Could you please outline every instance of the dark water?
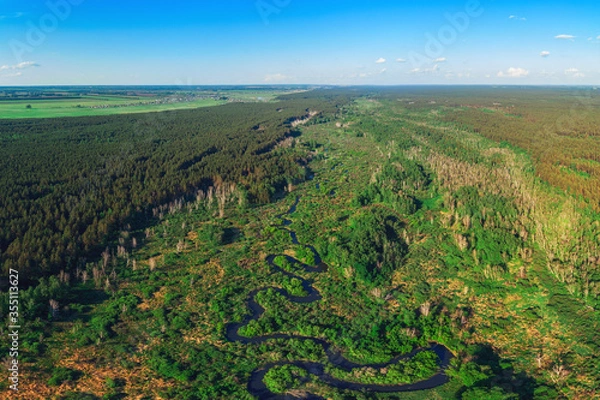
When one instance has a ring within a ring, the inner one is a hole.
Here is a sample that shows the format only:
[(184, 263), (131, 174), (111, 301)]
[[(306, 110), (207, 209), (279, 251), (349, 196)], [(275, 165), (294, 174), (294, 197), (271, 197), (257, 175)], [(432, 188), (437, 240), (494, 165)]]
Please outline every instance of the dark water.
[[(283, 362), (265, 364), (252, 372), (248, 385), (248, 391), (260, 399), (285, 399), (289, 397), (282, 395), (277, 395), (269, 391), (263, 381), (266, 373), (273, 367), (290, 364), (303, 368), (330, 386), (342, 389), (378, 392), (399, 392), (414, 391), (434, 388), (445, 384), (448, 380), (445, 371), (454, 355), (443, 345), (433, 343), (427, 348), (417, 349), (408, 354), (398, 355), (387, 363), (373, 364), (357, 364), (343, 357), (341, 353), (335, 351), (330, 343), (322, 339), (284, 334), (275, 334), (266, 336), (249, 338), (239, 335), (239, 329), (253, 320), (259, 319), (265, 310), (256, 302), (255, 297), (257, 293), (269, 288), (261, 288), (250, 293), (247, 300), (247, 306), (251, 312), (241, 323), (229, 324), (226, 328), (226, 336), (229, 341), (245, 344), (255, 344), (274, 339), (297, 339), (310, 340), (322, 346), (330, 362), (337, 367), (349, 371), (354, 368), (363, 367), (382, 368), (396, 363), (401, 360), (413, 357), (420, 352), (429, 350), (433, 351), (438, 355), (440, 369), (438, 373), (428, 379), (412, 384), (386, 385), (362, 384), (339, 380), (329, 375), (325, 372), (323, 364), (304, 361)], [(321, 257), (313, 246), (300, 244), (295, 232), (287, 228), (293, 222), (283, 217), (294, 213), (300, 201), (298, 196), (295, 202), (286, 213), (276, 216), (282, 220), (282, 224), (280, 228), (288, 232), (293, 244), (305, 246), (313, 253), (315, 262), (313, 266), (307, 265), (292, 257), (282, 254), (290, 263), (299, 266), (307, 272), (318, 273), (326, 271), (327, 265), (323, 263)], [(284, 289), (276, 288), (271, 288), (295, 303), (312, 303), (321, 299), (321, 295), (308, 281), (277, 266), (274, 262), (277, 255), (268, 255), (266, 260), (273, 271), (302, 281), (302, 285), (307, 294), (303, 297), (293, 296)], [(313, 395), (310, 399), (319, 399)]]

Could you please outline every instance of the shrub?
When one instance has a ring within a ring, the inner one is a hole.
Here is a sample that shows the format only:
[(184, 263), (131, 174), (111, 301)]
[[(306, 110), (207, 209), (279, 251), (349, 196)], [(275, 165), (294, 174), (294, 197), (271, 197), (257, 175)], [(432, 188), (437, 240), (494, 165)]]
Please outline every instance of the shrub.
[(273, 393), (279, 394), (299, 385), (301, 379), (305, 379), (307, 377), (307, 373), (304, 369), (291, 365), (275, 366), (265, 374), (264, 381), (268, 389)]
[(49, 386), (59, 386), (65, 382), (71, 382), (77, 380), (81, 374), (80, 372), (68, 368), (62, 367), (58, 367), (53, 370), (51, 378), (47, 381)]

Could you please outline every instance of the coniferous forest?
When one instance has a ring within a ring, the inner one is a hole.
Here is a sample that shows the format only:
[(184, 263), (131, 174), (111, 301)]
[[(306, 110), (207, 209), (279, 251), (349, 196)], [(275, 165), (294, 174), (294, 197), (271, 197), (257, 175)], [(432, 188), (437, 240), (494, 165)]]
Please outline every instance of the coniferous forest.
[[(282, 95), (271, 101), (230, 103), (206, 108), (136, 114), (40, 119), (0, 119), (0, 256), (4, 276), (19, 272), (20, 390), (16, 395), (3, 380), (0, 391), (24, 399), (285, 399), (593, 399), (600, 395), (600, 94), (591, 88), (454, 87), (376, 87), (320, 88)], [(8, 320), (11, 300), (4, 277), (0, 313)], [(2, 341), (0, 351), (7, 355), (12, 344)]]
[(267, 203), (277, 189), (282, 189), (289, 182), (304, 179), (303, 173), (293, 156), (282, 155), (275, 158), (270, 151), (284, 144), (296, 134), (291, 122), (305, 118), (313, 107), (320, 112), (330, 112), (336, 108), (336, 95), (310, 101), (301, 98), (287, 101), (283, 104), (236, 103), (222, 107), (185, 111), (119, 116), (30, 120), (10, 120), (0, 122), (2, 149), (0, 170), (5, 171), (1, 179), (1, 225), (0, 248), (4, 270), (19, 268), (30, 280), (63, 272), (69, 273), (89, 255), (104, 249), (112, 232), (139, 220), (143, 221), (157, 213), (157, 208), (179, 199), (184, 200), (223, 182), (240, 184), (237, 194), (250, 203)]

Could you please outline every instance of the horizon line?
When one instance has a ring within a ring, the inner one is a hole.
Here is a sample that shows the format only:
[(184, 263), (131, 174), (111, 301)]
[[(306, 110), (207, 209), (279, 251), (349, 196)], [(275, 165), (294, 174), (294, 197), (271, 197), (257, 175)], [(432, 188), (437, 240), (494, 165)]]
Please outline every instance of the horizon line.
[(426, 87), (424, 86), (466, 87), (484, 86), (491, 87), (588, 87), (596, 88), (600, 87), (600, 83), (596, 84), (524, 84), (472, 83), (410, 83), (388, 84), (329, 84), (303, 83), (257, 84), (231, 84), (187, 84), (183, 85), (179, 84), (42, 84), (20, 85), (0, 85), (0, 89), (9, 88), (40, 88), (63, 87), (167, 87), (171, 88), (178, 87), (183, 88), (206, 87), (288, 87), (292, 86), (301, 87), (338, 87), (342, 88), (359, 87)]

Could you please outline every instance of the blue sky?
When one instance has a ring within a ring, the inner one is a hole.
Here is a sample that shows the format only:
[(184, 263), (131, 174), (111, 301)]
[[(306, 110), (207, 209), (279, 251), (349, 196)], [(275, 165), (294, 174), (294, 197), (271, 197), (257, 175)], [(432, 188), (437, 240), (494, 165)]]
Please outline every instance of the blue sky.
[(359, 84), (600, 84), (600, 2), (588, 0), (559, 1), (469, 0), (458, 1), (388, 0), (218, 0), (154, 0), (0, 0), (0, 85), (77, 84), (163, 84), (167, 85), (238, 84)]

